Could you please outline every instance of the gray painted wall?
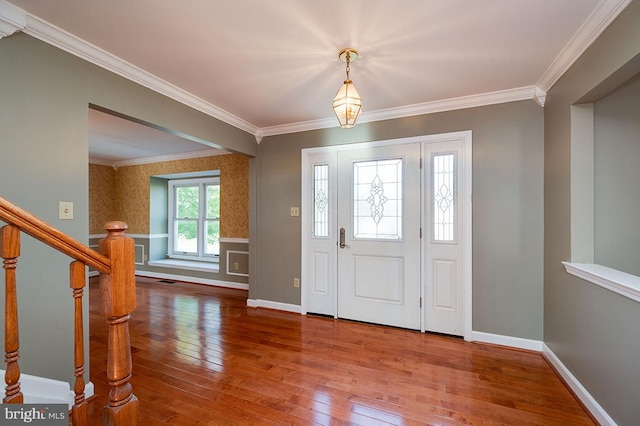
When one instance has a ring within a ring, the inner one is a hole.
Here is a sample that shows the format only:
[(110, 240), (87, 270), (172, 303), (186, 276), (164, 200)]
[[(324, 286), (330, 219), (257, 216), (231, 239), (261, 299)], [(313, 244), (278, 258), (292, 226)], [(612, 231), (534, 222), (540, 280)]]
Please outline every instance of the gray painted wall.
[[(621, 425), (639, 424), (640, 406), (637, 399), (640, 394), (640, 304), (567, 274), (560, 262), (570, 259), (571, 249), (570, 173), (571, 151), (571, 126), (570, 107), (613, 76), (619, 76), (622, 82), (637, 73), (639, 69), (629, 69), (628, 64), (638, 64), (640, 49), (640, 2), (635, 1), (614, 21), (549, 92), (545, 109), (545, 166), (544, 315), (544, 339), (548, 346), (617, 423)], [(626, 75), (620, 76), (618, 70), (623, 70)]]
[(595, 263), (600, 264), (640, 276), (640, 190), (640, 78), (634, 81), (594, 104), (595, 207)]
[(350, 130), (337, 128), (263, 138), (259, 146), (257, 206), (258, 227), (256, 254), (259, 260), (258, 271), (250, 289), (250, 298), (300, 305), (300, 289), (292, 288), (293, 277), (300, 277), (301, 240), (300, 217), (290, 217), (290, 206), (301, 206), (301, 149), (313, 147), (470, 130), (473, 134), (473, 330), (537, 340), (543, 337), (543, 282), (543, 109), (531, 101), (518, 102), (373, 123), (363, 123)]
[[(0, 195), (26, 209), (80, 241), (88, 242), (88, 104), (94, 104), (161, 127), (168, 128), (204, 141), (250, 155), (256, 155), (257, 145), (253, 136), (75, 57), (26, 35), (19, 33), (0, 40)], [(69, 288), (68, 267), (69, 259), (25, 237), (18, 271), (21, 354), (20, 364), (23, 372), (73, 383), (73, 317), (71, 292)], [(73, 201), (75, 220), (61, 221), (56, 218), (58, 201)], [(85, 315), (89, 311), (85, 300)], [(4, 286), (4, 273), (0, 282)]]

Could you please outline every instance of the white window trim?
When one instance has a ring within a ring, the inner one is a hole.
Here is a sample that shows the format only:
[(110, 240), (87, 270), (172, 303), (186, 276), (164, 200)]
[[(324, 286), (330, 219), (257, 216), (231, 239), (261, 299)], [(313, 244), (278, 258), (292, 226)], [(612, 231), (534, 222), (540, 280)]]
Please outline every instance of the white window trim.
[[(175, 253), (173, 245), (174, 239), (174, 220), (176, 219), (175, 204), (175, 188), (182, 186), (194, 186), (194, 184), (203, 186), (214, 184), (220, 185), (220, 177), (206, 177), (208, 178), (180, 179), (168, 180), (168, 216), (167, 220), (168, 236), (168, 252), (167, 256), (171, 259), (178, 259), (214, 263), (219, 263), (219, 255), (204, 255), (204, 241), (199, 240), (198, 254), (194, 255)], [(206, 203), (200, 203), (200, 209), (198, 221), (198, 234), (202, 232), (206, 214)]]

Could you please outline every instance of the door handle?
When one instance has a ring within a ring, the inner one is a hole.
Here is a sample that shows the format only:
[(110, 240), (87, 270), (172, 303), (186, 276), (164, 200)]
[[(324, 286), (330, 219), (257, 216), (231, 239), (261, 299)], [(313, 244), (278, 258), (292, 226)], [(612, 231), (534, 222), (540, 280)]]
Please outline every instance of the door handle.
[(342, 249), (350, 247), (346, 244), (345, 243), (345, 230), (344, 228), (340, 228), (339, 233), (339, 247)]

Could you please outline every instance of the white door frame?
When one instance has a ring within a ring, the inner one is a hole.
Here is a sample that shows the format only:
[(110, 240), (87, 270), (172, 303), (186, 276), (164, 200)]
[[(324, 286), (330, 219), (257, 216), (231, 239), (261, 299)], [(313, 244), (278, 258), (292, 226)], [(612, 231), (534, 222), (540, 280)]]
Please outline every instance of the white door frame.
[[(463, 200), (462, 204), (465, 208), (461, 230), (463, 241), (463, 334), (464, 339), (470, 341), (472, 336), (472, 195), (472, 131), (464, 131), (414, 137), (313, 148), (301, 149), (301, 188), (301, 250), (301, 314), (307, 314), (307, 294), (305, 285), (313, 273), (309, 260), (309, 244), (312, 233), (312, 212), (308, 200), (312, 199), (313, 182), (310, 181), (310, 156), (317, 154), (337, 153), (338, 151), (390, 145), (413, 143), (429, 143), (462, 140), (463, 149), (461, 155), (463, 167), (459, 171), (463, 173)], [(337, 268), (330, 278), (332, 287), (333, 305), (333, 316), (337, 319)], [(333, 265), (337, 265), (337, 229), (330, 228), (330, 240), (336, 242), (331, 261)], [(422, 301), (425, 301), (425, 286), (424, 273), (420, 284)], [(421, 313), (421, 332), (425, 331), (424, 309)], [(422, 205), (421, 220), (421, 225), (424, 230), (425, 209)], [(421, 268), (424, 272), (424, 255), (422, 259)], [(424, 166), (421, 171), (424, 175)]]

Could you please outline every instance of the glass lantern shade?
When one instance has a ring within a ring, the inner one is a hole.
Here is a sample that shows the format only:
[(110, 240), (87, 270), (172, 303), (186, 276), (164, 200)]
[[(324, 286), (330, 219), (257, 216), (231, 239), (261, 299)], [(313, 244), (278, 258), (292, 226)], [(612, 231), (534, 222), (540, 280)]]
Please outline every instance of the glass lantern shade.
[(333, 101), (333, 108), (341, 127), (344, 128), (350, 128), (354, 127), (359, 116), (362, 110), (362, 100), (351, 80), (346, 80), (337, 93)]

